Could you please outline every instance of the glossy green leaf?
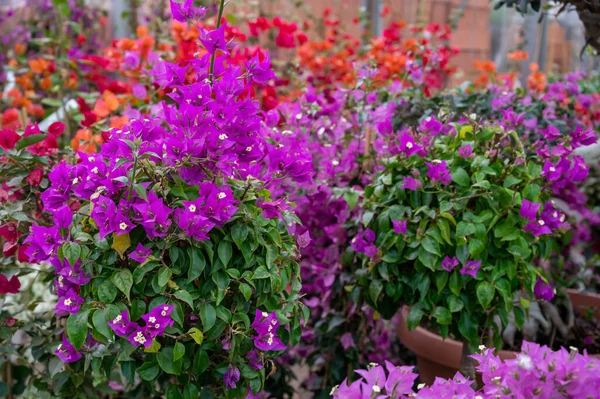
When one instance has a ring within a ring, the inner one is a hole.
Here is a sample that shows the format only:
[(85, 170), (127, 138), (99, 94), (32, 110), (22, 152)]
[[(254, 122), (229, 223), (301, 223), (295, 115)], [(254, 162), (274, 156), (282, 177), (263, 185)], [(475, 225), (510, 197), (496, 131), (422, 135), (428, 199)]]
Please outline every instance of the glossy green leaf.
[(83, 344), (84, 343), (88, 333), (88, 318), (91, 310), (80, 310), (79, 312), (70, 315), (67, 320), (67, 324), (66, 328), (68, 337), (70, 342), (76, 349), (80, 349)]

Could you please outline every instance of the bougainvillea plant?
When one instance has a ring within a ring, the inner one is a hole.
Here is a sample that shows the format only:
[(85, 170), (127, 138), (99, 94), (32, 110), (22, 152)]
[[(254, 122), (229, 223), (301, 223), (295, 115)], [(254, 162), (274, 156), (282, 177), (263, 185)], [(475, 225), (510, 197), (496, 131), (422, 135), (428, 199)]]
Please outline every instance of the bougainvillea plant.
[(531, 398), (535, 397), (552, 398), (595, 398), (600, 390), (599, 365), (597, 361), (585, 353), (580, 355), (576, 348), (564, 349), (554, 352), (550, 348), (523, 341), (521, 351), (515, 359), (503, 360), (494, 355), (494, 351), (485, 348), (479, 353), (472, 356), (478, 363), (477, 370), (481, 375), (482, 386), (473, 390), (472, 382), (458, 373), (451, 379), (437, 378), (430, 388), (421, 383), (414, 390), (414, 383), (418, 376), (411, 367), (405, 366), (397, 367), (386, 360), (385, 367), (375, 363), (370, 365), (368, 370), (355, 370), (361, 377), (352, 383), (345, 382), (331, 392), (336, 399), (384, 397), (394, 399), (414, 398), (418, 399), (453, 398), (493, 399), (501, 397), (510, 397)]
[[(356, 275), (367, 301), (386, 317), (394, 315), (401, 304), (412, 305), (407, 321), (409, 329), (426, 322), (444, 337), (451, 335), (464, 340), (473, 351), (483, 340), (492, 340), (498, 348), (502, 344), (497, 325), (493, 321), (496, 315), (505, 327), (512, 314), (521, 325), (524, 318), (524, 309), (533, 299), (535, 282), (547, 283), (542, 271), (535, 266), (537, 260), (550, 257), (557, 246), (555, 238), (569, 228), (565, 215), (550, 202), (553, 185), (584, 179), (587, 171), (582, 159), (577, 157), (573, 161), (556, 156), (541, 162), (535, 155), (526, 154), (515, 132), (498, 126), (482, 126), (474, 120), (464, 125), (445, 125), (432, 119), (417, 133), (402, 131), (388, 144), (394, 156), (383, 161), (384, 168), (364, 191), (363, 213), (351, 246), (358, 255), (359, 265)], [(495, 329), (495, 333), (488, 333), (488, 329)]]
[[(157, 108), (156, 112), (121, 129), (113, 129), (98, 154), (79, 153), (55, 166), (49, 174), (49, 188), (40, 195), (44, 212), (53, 216), (53, 223), (35, 223), (25, 241), (31, 264), (50, 265), (48, 282), (57, 296), (54, 317), (25, 334), (44, 331), (29, 344), (37, 366), (28, 392), (48, 391), (62, 397), (82, 395), (97, 396), (122, 391), (132, 394), (165, 395), (169, 397), (211, 395), (222, 397), (247, 397), (260, 391), (273, 367), (269, 359), (297, 343), (301, 334), (300, 319), (303, 308), (298, 301), (300, 288), (297, 243), (287, 229), (297, 221), (285, 199), (272, 196), (268, 186), (281, 179), (308, 179), (311, 171), (293, 149), (271, 145), (256, 102), (244, 95), (247, 87), (240, 68), (227, 68), (223, 61), (228, 50), (221, 27), (211, 31), (202, 31), (201, 41), (208, 53), (184, 68), (164, 61), (156, 65), (157, 84), (169, 88), (172, 101)], [(250, 80), (270, 69), (268, 61), (249, 64), (243, 75)], [(199, 79), (191, 83), (184, 80), (186, 68), (194, 68)]]

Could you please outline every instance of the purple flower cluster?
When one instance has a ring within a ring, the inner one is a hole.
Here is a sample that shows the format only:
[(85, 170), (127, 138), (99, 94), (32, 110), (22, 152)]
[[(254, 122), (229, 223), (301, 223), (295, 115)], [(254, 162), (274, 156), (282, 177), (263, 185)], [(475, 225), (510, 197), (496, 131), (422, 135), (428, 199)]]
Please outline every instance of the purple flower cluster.
[(278, 338), (276, 333), (279, 323), (275, 312), (269, 313), (261, 311), (257, 309), (253, 323), (251, 325), (257, 334), (254, 338), (254, 344), (257, 349), (264, 351), (278, 351), (286, 348), (285, 344)]
[(472, 355), (478, 363), (477, 370), (481, 375), (483, 386), (476, 392), (472, 387), (472, 382), (458, 373), (451, 379), (437, 378), (431, 386), (419, 385), (416, 392), (412, 389), (417, 376), (411, 367), (396, 367), (387, 360), (384, 367), (373, 363), (368, 370), (355, 370), (362, 377), (350, 384), (346, 380), (332, 391), (333, 398), (356, 399), (387, 398), (392, 399), (406, 399), (410, 398), (423, 399), (452, 398), (491, 399), (508, 397), (515, 398), (596, 398), (600, 389), (600, 364), (586, 354), (578, 354), (576, 350), (568, 351), (564, 349), (554, 352), (547, 347), (524, 341), (521, 351), (515, 359), (503, 360), (493, 354), (493, 350), (485, 349), (482, 354)]
[(126, 336), (133, 346), (143, 345), (146, 349), (151, 346), (154, 338), (158, 336), (162, 336), (166, 327), (172, 326), (174, 322), (171, 318), (171, 313), (173, 309), (173, 305), (159, 305), (154, 308), (148, 313), (141, 316), (145, 323), (144, 327), (140, 327), (138, 323), (131, 322), (129, 318), (129, 313), (127, 309), (113, 319), (108, 324), (115, 333), (120, 336)]

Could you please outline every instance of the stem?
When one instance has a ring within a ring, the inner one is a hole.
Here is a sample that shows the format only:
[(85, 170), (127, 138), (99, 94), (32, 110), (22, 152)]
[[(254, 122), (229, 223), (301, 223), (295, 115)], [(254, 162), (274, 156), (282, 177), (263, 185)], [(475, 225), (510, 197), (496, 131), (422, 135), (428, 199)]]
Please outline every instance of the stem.
[[(225, 4), (225, 0), (220, 0), (219, 10), (218, 13), (217, 19), (216, 30), (220, 28), (222, 16)], [(213, 78), (214, 68), (216, 56), (216, 51), (212, 54), (211, 59), (210, 65), (209, 76), (211, 83), (213, 82)]]
[(13, 390), (12, 371), (12, 367), (10, 362), (6, 362), (6, 382), (8, 386), (8, 391), (7, 398), (9, 399), (13, 399)]
[(134, 164), (133, 171), (130, 184), (128, 196), (128, 203), (131, 199), (132, 192), (134, 181), (135, 183), (135, 177), (137, 169), (138, 157), (136, 156), (134, 160)]
[(471, 354), (467, 340), (463, 340), (463, 344), (461, 362), (461, 367), (460, 371), (463, 375), (471, 380), (476, 386), (476, 377), (474, 361)]

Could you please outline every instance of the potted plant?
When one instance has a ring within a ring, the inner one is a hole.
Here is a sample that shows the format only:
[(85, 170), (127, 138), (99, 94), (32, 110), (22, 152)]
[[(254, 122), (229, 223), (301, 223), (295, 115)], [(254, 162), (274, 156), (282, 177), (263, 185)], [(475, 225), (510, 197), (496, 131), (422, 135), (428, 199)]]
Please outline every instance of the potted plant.
[[(536, 303), (536, 296), (550, 300), (554, 294), (541, 268), (536, 267), (536, 261), (550, 257), (558, 247), (557, 239), (569, 226), (564, 215), (550, 201), (553, 186), (561, 179), (583, 179), (587, 170), (581, 161), (554, 157), (542, 161), (536, 156), (526, 154), (516, 133), (502, 127), (481, 125), (473, 114), (467, 124), (451, 125), (451, 129), (432, 129), (417, 135), (404, 130), (387, 144), (396, 154), (385, 160), (373, 183), (364, 190), (361, 221), (351, 242), (359, 263), (355, 273), (365, 299), (385, 317), (392, 317), (403, 304), (412, 307), (403, 313), (409, 331), (423, 324), (443, 338), (454, 337), (462, 342), (461, 370), (468, 376), (475, 377), (471, 354), (482, 344), (498, 348), (502, 347), (502, 329), (515, 321), (518, 327), (523, 326), (528, 308)], [(421, 377), (432, 382), (432, 373), (424, 369), (424, 361), (419, 361)], [(438, 359), (444, 359), (444, 347), (436, 347)]]

